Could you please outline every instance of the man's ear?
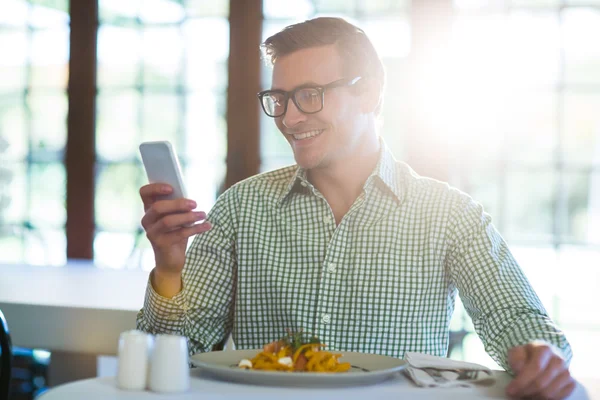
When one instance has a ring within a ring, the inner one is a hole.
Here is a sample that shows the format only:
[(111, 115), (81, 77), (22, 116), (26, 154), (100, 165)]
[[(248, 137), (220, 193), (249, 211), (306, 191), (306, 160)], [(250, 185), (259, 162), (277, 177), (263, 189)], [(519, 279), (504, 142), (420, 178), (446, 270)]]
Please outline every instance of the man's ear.
[(360, 81), (361, 99), (361, 111), (364, 113), (370, 113), (372, 112), (377, 114), (382, 95), (381, 91), (382, 89), (378, 83), (374, 80), (370, 79), (364, 79)]

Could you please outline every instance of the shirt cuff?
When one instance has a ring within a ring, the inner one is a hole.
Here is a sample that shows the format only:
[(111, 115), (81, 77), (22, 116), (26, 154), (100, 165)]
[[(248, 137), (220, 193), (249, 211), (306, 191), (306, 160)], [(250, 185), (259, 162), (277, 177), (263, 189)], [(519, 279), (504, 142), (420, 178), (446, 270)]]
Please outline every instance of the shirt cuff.
[(151, 272), (147, 285), (142, 313), (146, 328), (153, 333), (183, 333), (185, 315), (188, 309), (185, 287), (177, 294), (171, 298), (167, 298), (162, 296), (155, 291), (152, 285), (151, 279), (153, 272)]

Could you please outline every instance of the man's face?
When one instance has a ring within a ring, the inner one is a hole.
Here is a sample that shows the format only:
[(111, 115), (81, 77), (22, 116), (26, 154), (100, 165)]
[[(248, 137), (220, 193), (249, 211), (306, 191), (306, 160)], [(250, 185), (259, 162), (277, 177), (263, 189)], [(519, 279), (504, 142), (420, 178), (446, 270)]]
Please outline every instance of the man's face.
[[(353, 94), (348, 86), (330, 89), (325, 92), (324, 108), (316, 114), (303, 114), (290, 98), (288, 102), (286, 115), (275, 119), (276, 125), (291, 145), (297, 165), (307, 169), (327, 168), (344, 159), (348, 159), (360, 149), (361, 136), (365, 134), (366, 120), (360, 106), (360, 96)], [(343, 75), (342, 62), (335, 47), (331, 45), (300, 50), (277, 59), (273, 71), (272, 88), (290, 91), (302, 85), (322, 86), (342, 78), (355, 78)]]

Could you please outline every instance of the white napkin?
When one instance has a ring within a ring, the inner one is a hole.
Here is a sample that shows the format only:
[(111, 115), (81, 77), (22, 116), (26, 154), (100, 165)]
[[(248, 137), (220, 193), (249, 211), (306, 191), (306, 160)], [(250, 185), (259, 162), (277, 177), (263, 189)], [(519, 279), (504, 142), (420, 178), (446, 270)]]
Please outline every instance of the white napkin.
[(471, 387), (477, 384), (482, 385), (490, 385), (494, 383), (495, 379), (490, 369), (478, 364), (453, 360), (421, 353), (407, 352), (404, 357), (409, 363), (409, 367), (404, 370), (407, 375), (419, 386), (424, 387)]

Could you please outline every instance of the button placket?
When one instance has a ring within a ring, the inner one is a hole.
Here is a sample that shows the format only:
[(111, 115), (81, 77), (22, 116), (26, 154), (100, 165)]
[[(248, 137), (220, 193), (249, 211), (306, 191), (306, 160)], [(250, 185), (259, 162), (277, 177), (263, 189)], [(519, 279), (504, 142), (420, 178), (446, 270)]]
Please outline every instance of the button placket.
[(326, 268), (327, 272), (332, 273), (336, 272), (337, 268), (336, 264), (334, 263), (329, 263)]

